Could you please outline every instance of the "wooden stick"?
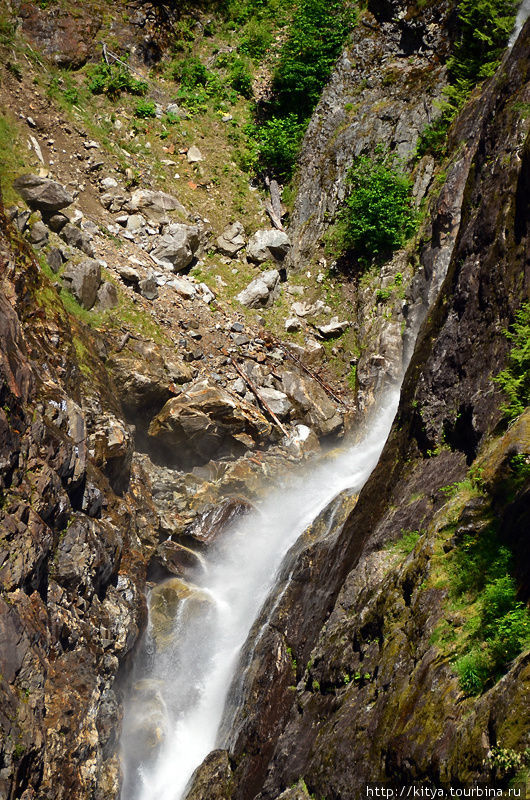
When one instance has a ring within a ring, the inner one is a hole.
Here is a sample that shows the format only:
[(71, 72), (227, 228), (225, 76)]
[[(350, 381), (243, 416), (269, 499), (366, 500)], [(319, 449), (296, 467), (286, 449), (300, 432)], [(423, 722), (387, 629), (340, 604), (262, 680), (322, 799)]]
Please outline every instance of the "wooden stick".
[(335, 401), (344, 406), (346, 403), (336, 395), (334, 393), (330, 387), (315, 373), (305, 366), (302, 361), (295, 356), (286, 348), (280, 344), (281, 349), (285, 352), (287, 356), (303, 369), (306, 373), (316, 380), (322, 387)]
[(248, 376), (241, 369), (231, 356), (230, 360), (235, 369), (249, 387), (252, 392), (255, 396), (260, 404), (262, 405), (272, 418), (276, 425), (278, 426), (285, 436), (289, 436), (287, 431), (265, 400), (260, 396), (257, 388)]

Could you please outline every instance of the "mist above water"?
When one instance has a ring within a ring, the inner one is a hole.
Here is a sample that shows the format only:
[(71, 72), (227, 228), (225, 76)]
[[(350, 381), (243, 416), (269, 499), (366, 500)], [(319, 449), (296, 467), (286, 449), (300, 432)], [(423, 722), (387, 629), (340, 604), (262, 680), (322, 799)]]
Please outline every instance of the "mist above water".
[[(122, 800), (182, 800), (194, 770), (217, 744), (217, 736), (227, 695), (242, 647), (255, 620), (274, 585), (276, 576), (285, 554), (325, 507), (343, 490), (360, 491), (376, 464), (389, 432), (398, 405), (399, 389), (394, 387), (387, 394), (359, 442), (317, 459), (301, 474), (286, 477), (286, 489), (273, 491), (253, 512), (239, 521), (207, 555), (207, 571), (188, 597), (180, 600), (168, 644), (155, 652), (143, 673), (127, 708), (122, 739), (125, 770), (125, 779)], [(138, 732), (144, 726), (145, 742), (162, 737), (161, 745), (152, 749), (154, 757), (148, 760), (137, 751)], [(151, 642), (149, 630), (146, 644)]]

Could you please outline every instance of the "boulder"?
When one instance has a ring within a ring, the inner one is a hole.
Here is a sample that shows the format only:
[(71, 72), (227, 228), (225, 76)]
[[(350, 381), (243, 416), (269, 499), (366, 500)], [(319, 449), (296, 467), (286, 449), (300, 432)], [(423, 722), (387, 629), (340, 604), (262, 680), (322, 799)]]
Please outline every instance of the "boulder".
[(282, 388), (294, 407), (295, 411), (303, 423), (315, 431), (318, 436), (323, 436), (339, 433), (343, 427), (343, 419), (335, 404), (318, 384), (308, 376), (303, 376), (293, 371), (285, 370), (281, 374), (281, 380)]
[(237, 296), (238, 302), (247, 307), (251, 308), (270, 305), (276, 296), (276, 290), (280, 281), (280, 275), (278, 271), (274, 269), (265, 272), (255, 279), (241, 292)]
[(350, 323), (346, 321), (339, 321), (338, 317), (334, 316), (330, 321), (330, 322), (324, 325), (317, 326), (317, 328), (324, 338), (334, 338), (344, 333), (350, 325)]
[(245, 245), (244, 230), (243, 225), (239, 222), (235, 222), (227, 227), (217, 239), (217, 249), (223, 254), (231, 258), (235, 256)]
[(48, 229), (45, 224), (41, 221), (36, 221), (31, 227), (28, 235), (28, 239), (30, 243), (39, 248), (43, 246), (47, 243), (49, 235)]
[(239, 518), (246, 515), (255, 509), (252, 504), (242, 497), (234, 496), (207, 508), (203, 511), (186, 531), (186, 536), (192, 537), (195, 542), (205, 546), (211, 545)]
[(271, 259), (271, 258), (281, 260), (286, 256), (290, 246), (290, 242), (289, 238), (285, 232), (274, 229), (259, 230), (250, 238), (247, 247), (247, 254), (248, 258), (258, 263)]
[(148, 432), (153, 441), (153, 445), (163, 448), (169, 461), (175, 464), (203, 463), (213, 458), (244, 453), (246, 437), (241, 440), (237, 436), (247, 437), (260, 442), (271, 434), (271, 425), (260, 412), (207, 378), (194, 383), (178, 396), (168, 401), (162, 410), (151, 422)]
[(114, 284), (105, 281), (100, 287), (97, 293), (96, 306), (97, 304), (98, 309), (105, 310), (118, 306), (119, 302), (118, 292)]
[(52, 272), (57, 273), (60, 269), (63, 263), (63, 259), (61, 251), (57, 248), (51, 248), (47, 256), (47, 262)]
[(126, 229), (132, 233), (138, 233), (144, 230), (146, 223), (145, 217), (141, 214), (137, 213), (138, 214), (132, 214), (128, 216), (126, 224)]
[(295, 316), (286, 320), (284, 325), (286, 332), (296, 332), (301, 329), (301, 325), (300, 321)]
[(174, 395), (175, 390), (174, 385), (185, 383), (192, 379), (190, 368), (174, 353), (165, 353), (155, 342), (131, 339), (122, 351), (114, 354), (108, 359), (107, 364), (118, 389), (125, 412), (129, 417), (148, 412), (155, 413)]
[(201, 152), (197, 146), (191, 146), (187, 153), (187, 161), (191, 164), (199, 162), (204, 160), (204, 158), (201, 153)]
[(169, 212), (175, 211), (182, 215), (186, 215), (186, 210), (182, 204), (173, 196), (161, 191), (155, 191), (147, 189), (137, 189), (132, 195), (126, 206), (128, 211), (134, 213), (141, 212), (147, 217), (159, 222), (167, 219)]
[(145, 298), (149, 300), (154, 300), (158, 298), (159, 294), (157, 284), (155, 278), (151, 276), (139, 281), (138, 286), (141, 295)]
[(181, 624), (186, 624), (188, 619), (192, 622), (214, 608), (212, 596), (204, 590), (188, 584), (180, 578), (174, 577), (154, 587), (151, 592), (149, 604), (151, 629), (151, 634), (158, 650), (166, 648), (172, 644), (174, 635), (175, 619), (178, 611)]
[(49, 213), (57, 211), (70, 205), (74, 201), (72, 196), (59, 182), (33, 174), (25, 174), (16, 179), (13, 183), (14, 188), (31, 208), (37, 209)]
[(69, 218), (64, 213), (58, 212), (46, 217), (46, 223), (51, 230), (57, 233), (69, 222)]
[(129, 757), (137, 762), (152, 761), (158, 754), (168, 734), (169, 725), (167, 708), (161, 692), (162, 686), (158, 681), (150, 679), (144, 679), (133, 684), (130, 700), (130, 705), (124, 725), (124, 734), (127, 739), (127, 752)]
[(92, 237), (87, 233), (81, 230), (76, 226), (71, 223), (67, 223), (60, 232), (60, 236), (68, 245), (76, 247), (90, 257), (94, 257), (95, 253), (92, 243)]
[(63, 280), (69, 289), (83, 307), (87, 309), (91, 309), (96, 301), (97, 294), (101, 281), (101, 268), (99, 263), (92, 259), (86, 259), (77, 264), (70, 263), (63, 275)]
[(128, 285), (137, 286), (140, 280), (140, 275), (133, 267), (126, 264), (119, 264), (116, 269), (120, 277), (124, 283)]
[(277, 417), (284, 419), (288, 417), (292, 409), (292, 405), (286, 394), (273, 388), (259, 388), (258, 393), (261, 399), (264, 400)]
[(178, 225), (176, 224), (169, 226), (169, 231), (160, 238), (157, 245), (151, 253), (152, 257), (162, 266), (171, 270), (178, 272), (186, 268), (192, 261), (199, 244), (198, 228), (195, 226), (191, 226), (183, 224)]

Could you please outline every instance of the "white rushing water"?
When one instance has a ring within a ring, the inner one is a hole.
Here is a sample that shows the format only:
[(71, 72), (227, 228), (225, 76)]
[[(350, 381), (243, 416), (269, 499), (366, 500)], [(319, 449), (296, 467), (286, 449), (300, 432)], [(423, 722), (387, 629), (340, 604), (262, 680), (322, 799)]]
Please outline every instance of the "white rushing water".
[[(192, 613), (186, 613), (186, 606), (192, 599), (180, 601), (169, 646), (155, 655), (148, 674), (148, 685), (157, 690), (157, 702), (130, 703), (126, 717), (122, 742), (127, 768), (122, 800), (181, 800), (194, 770), (216, 745), (216, 738), (225, 702), (240, 651), (259, 612), (274, 584), (277, 573), (285, 554), (323, 509), (341, 492), (347, 489), (360, 491), (376, 464), (389, 432), (398, 405), (399, 389), (395, 388), (388, 392), (362, 439), (350, 448), (344, 447), (333, 457), (325, 457), (315, 461), (310, 469), (291, 480), (283, 491), (274, 490), (250, 515), (243, 517), (208, 558), (209, 566)], [(152, 714), (159, 715), (162, 707), (166, 718), (165, 741), (154, 762), (131, 766), (131, 731), (144, 724)]]
[(523, 26), (530, 15), (530, 0), (522, 0), (522, 1), (518, 8), (514, 29), (509, 41), (509, 47), (513, 46)]

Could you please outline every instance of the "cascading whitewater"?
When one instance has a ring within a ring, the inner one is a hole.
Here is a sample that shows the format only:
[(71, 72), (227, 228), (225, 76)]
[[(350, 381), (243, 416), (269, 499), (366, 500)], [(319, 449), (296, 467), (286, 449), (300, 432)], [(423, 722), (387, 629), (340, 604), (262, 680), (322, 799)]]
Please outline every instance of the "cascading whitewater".
[[(312, 468), (295, 477), (287, 489), (270, 494), (253, 513), (240, 520), (208, 556), (208, 570), (199, 584), (190, 588), (189, 595), (180, 600), (168, 642), (158, 650), (138, 686), (139, 699), (130, 701), (126, 714), (122, 744), (125, 766), (125, 779), (122, 800), (181, 800), (194, 769), (215, 746), (226, 698), (241, 649), (262, 606), (274, 585), (276, 575), (285, 554), (323, 509), (340, 493), (347, 489), (358, 493), (376, 464), (392, 423), (399, 398), (399, 388), (392, 388), (386, 395), (364, 437), (356, 444), (332, 457), (327, 456), (314, 463)], [(137, 742), (142, 726), (144, 737), (163, 735), (163, 743), (152, 761), (138, 761)]]

